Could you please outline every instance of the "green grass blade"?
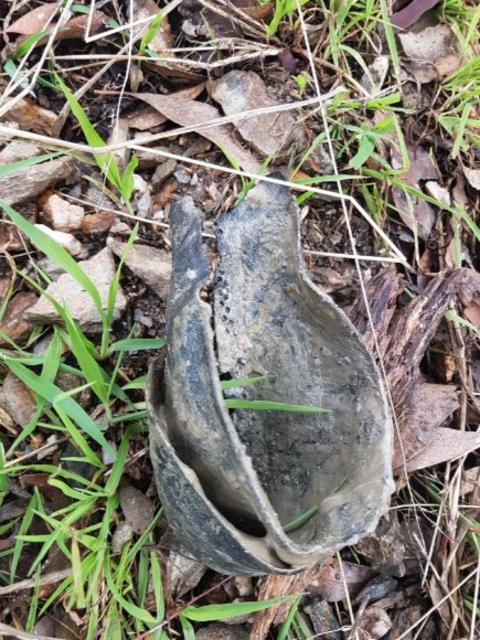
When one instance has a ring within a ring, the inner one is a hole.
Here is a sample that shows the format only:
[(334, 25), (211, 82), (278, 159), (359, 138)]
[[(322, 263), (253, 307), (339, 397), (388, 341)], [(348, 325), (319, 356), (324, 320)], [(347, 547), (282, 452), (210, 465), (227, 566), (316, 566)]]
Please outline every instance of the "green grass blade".
[(111, 344), (109, 348), (109, 353), (135, 351), (154, 350), (163, 348), (166, 344), (166, 340), (159, 338), (145, 339), (128, 338), (126, 339), (117, 341)]
[[(64, 392), (54, 384), (44, 379), (20, 363), (4, 357), (3, 360), (7, 367), (32, 391), (49, 402), (54, 406), (58, 398)], [(111, 447), (108, 443), (97, 425), (79, 404), (73, 398), (66, 396), (58, 404), (69, 417), (86, 433), (101, 446), (111, 450)]]
[(294, 594), (268, 600), (214, 605), (208, 605), (196, 607), (192, 606), (188, 607), (182, 611), (182, 616), (190, 620), (201, 622), (220, 621), (250, 614), (267, 609), (271, 607), (288, 601), (299, 596), (301, 594)]
[(0, 166), (0, 179), (16, 173), (24, 169), (31, 168), (31, 167), (56, 158), (63, 155), (61, 152), (53, 152), (36, 156), (35, 156)]
[(21, 231), (26, 235), (35, 247), (41, 251), (74, 279), (87, 291), (101, 315), (104, 313), (100, 295), (95, 286), (91, 280), (72, 257), (54, 240), (42, 231), (30, 223), (25, 218), (6, 203), (0, 200), (0, 206)]
[[(74, 95), (60, 77), (57, 74), (55, 77), (58, 84), (65, 96), (69, 106), (73, 114), (77, 120), (88, 143), (91, 147), (100, 148), (106, 146), (104, 141), (95, 129), (89, 120), (87, 115)], [(107, 153), (103, 155), (95, 155), (95, 161), (104, 174), (117, 189), (121, 192), (121, 180), (118, 165), (112, 153)]]
[(220, 385), (223, 390), (228, 390), (234, 388), (244, 387), (265, 380), (274, 378), (274, 375), (266, 374), (268, 375), (257, 376), (248, 378), (240, 379), (235, 379), (220, 381)]
[(48, 30), (44, 30), (37, 33), (35, 33), (27, 37), (19, 46), (15, 52), (14, 57), (17, 60), (21, 59), (31, 51), (39, 41), (49, 35), (50, 31)]
[(278, 402), (259, 400), (252, 400), (254, 401), (239, 399), (225, 399), (224, 402), (225, 406), (229, 409), (236, 409), (262, 411), (279, 411), (292, 413), (309, 414), (328, 413), (330, 410), (320, 407), (284, 403)]

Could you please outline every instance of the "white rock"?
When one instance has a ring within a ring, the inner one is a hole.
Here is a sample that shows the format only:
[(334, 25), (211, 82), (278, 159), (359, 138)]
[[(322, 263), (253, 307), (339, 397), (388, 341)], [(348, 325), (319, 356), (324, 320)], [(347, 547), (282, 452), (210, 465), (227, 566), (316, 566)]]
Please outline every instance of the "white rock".
[[(92, 332), (101, 329), (101, 319), (98, 311), (89, 294), (68, 274), (64, 274), (47, 288), (47, 294), (68, 307), (73, 318), (83, 330)], [(85, 273), (89, 276), (99, 293), (103, 308), (107, 310), (109, 289), (115, 274), (115, 265), (111, 251), (107, 247), (89, 259), (78, 263)], [(52, 324), (61, 319), (54, 306), (43, 295), (38, 302), (25, 312), (25, 318), (39, 324)], [(119, 287), (115, 303), (113, 316), (115, 321), (121, 316), (127, 305), (127, 301), (121, 287)]]
[(51, 226), (56, 230), (64, 232), (68, 232), (77, 230), (81, 228), (82, 223), (85, 213), (84, 209), (80, 206), (70, 203), (56, 194), (51, 194), (46, 199), (42, 206), (43, 212), (42, 218)]
[(470, 185), (477, 190), (480, 190), (480, 169), (474, 169), (464, 168), (464, 173), (467, 180)]
[(43, 224), (35, 224), (35, 227), (39, 229), (56, 241), (57, 243), (73, 256), (80, 257), (84, 257), (86, 252), (85, 248), (83, 246), (72, 234), (61, 231), (54, 230)]

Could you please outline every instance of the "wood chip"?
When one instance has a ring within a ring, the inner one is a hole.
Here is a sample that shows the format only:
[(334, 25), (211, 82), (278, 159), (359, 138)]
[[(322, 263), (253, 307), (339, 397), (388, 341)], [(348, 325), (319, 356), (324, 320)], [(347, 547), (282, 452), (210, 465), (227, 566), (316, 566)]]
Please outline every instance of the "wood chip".
[(0, 198), (8, 204), (13, 205), (36, 197), (41, 193), (54, 184), (69, 177), (72, 172), (75, 164), (70, 156), (64, 156), (45, 162), (41, 163), (35, 166), (22, 169), (13, 174), (0, 178)]

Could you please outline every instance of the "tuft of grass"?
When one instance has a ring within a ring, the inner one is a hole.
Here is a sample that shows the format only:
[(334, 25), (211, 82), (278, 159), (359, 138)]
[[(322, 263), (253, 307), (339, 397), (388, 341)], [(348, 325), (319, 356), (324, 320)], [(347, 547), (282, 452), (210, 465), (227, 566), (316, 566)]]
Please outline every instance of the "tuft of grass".
[[(134, 174), (135, 170), (138, 166), (138, 158), (133, 154), (125, 170), (122, 174), (117, 161), (113, 153), (106, 153), (94, 156), (97, 165), (108, 180), (112, 186), (114, 186), (122, 196), (123, 201), (129, 210), (131, 210), (130, 203), (134, 188)], [(106, 146), (106, 143), (98, 133), (88, 118), (86, 113), (72, 92), (59, 76), (55, 74), (55, 80), (62, 91), (74, 116), (77, 120), (81, 128), (87, 142), (91, 147), (99, 149)]]

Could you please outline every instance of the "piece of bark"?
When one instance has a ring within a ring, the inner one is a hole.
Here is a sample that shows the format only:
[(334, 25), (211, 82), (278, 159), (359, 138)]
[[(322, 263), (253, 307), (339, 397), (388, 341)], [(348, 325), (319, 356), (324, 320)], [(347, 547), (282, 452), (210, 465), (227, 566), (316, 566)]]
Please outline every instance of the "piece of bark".
[[(349, 317), (363, 334), (370, 349), (374, 347), (374, 332), (378, 337), (379, 355), (382, 359), (399, 429), (396, 440), (394, 461), (397, 472), (403, 468), (404, 462), (417, 456), (433, 441), (439, 426), (457, 407), (452, 387), (439, 391), (434, 384), (426, 389), (418, 386), (423, 382), (419, 366), (428, 345), (451, 302), (458, 299), (465, 308), (480, 292), (480, 274), (471, 269), (464, 268), (439, 272), (428, 284), (423, 292), (402, 309), (394, 309), (401, 291), (401, 281), (390, 268), (382, 272), (367, 285), (367, 298), (371, 304), (373, 324), (373, 331), (368, 322), (363, 299), (358, 300), (353, 306)], [(425, 391), (436, 404), (430, 415), (418, 405), (425, 401)]]
[[(270, 599), (291, 594), (297, 594), (303, 592), (310, 583), (316, 579), (319, 573), (319, 567), (314, 567), (295, 575), (285, 576), (268, 576), (263, 579), (260, 586), (257, 599), (260, 600)], [(293, 602), (293, 599), (284, 603), (269, 608), (256, 614), (254, 620), (250, 636), (251, 640), (264, 640), (267, 636), (271, 626), (281, 624), (287, 616)]]
[(2, 178), (0, 178), (0, 199), (8, 204), (13, 205), (34, 198), (57, 182), (65, 179), (70, 176), (74, 167), (74, 163), (71, 157), (63, 156), (37, 165), (32, 167), (21, 169), (15, 173)]

